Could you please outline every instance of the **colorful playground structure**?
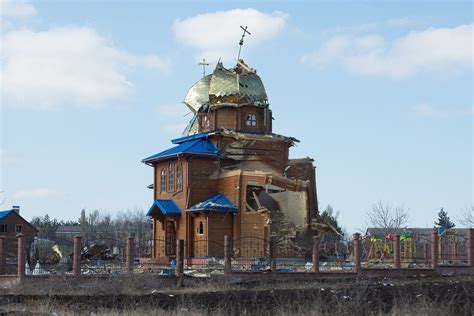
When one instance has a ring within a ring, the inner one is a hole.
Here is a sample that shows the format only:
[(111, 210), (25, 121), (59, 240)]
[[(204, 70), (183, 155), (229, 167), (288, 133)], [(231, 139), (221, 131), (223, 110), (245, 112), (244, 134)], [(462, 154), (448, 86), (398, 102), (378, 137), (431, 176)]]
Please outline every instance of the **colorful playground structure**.
[[(431, 251), (433, 228), (419, 228), (391, 229), (369, 228), (363, 238), (365, 246), (366, 256), (369, 260), (377, 259), (382, 261), (393, 258), (393, 240), (397, 234), (400, 238), (400, 251), (402, 260), (406, 261), (425, 260), (429, 260)], [(438, 260), (441, 262), (460, 262), (466, 260), (466, 229), (453, 229), (447, 230), (441, 227), (436, 229), (438, 240)]]

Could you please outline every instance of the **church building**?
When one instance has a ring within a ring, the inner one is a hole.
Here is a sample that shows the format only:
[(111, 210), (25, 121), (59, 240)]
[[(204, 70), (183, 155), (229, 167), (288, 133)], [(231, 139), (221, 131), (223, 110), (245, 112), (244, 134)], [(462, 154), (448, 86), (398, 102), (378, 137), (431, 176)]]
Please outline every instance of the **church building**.
[[(239, 59), (234, 68), (227, 69), (219, 61), (212, 74), (206, 75), (192, 86), (185, 97), (184, 104), (193, 112), (194, 116), (181, 137), (171, 140), (174, 146), (142, 160), (154, 169), (153, 202), (147, 214), (153, 219), (154, 257), (175, 256), (177, 239), (185, 240), (185, 257), (223, 257), (224, 235), (233, 239), (234, 256), (264, 256), (268, 250), (264, 245), (271, 235), (290, 240), (297, 240), (306, 236), (310, 239), (317, 231), (328, 226), (319, 221), (315, 168), (311, 158), (289, 159), (289, 150), (299, 140), (274, 133), (272, 129), (273, 116), (263, 82), (255, 70)], [(244, 240), (263, 241), (259, 247)]]

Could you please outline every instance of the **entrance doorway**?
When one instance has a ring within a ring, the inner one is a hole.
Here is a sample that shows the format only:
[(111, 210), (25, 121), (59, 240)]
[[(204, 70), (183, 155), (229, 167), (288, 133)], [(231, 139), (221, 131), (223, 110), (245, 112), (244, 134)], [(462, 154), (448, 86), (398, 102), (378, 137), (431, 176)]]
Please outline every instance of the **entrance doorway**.
[(175, 222), (173, 221), (166, 221), (165, 224), (165, 255), (169, 256), (173, 256), (176, 255), (176, 237)]

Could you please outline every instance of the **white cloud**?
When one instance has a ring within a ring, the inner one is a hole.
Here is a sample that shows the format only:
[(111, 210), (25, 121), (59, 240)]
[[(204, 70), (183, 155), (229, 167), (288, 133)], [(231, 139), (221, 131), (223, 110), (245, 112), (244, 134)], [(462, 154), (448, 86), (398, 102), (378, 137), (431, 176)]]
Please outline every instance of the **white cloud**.
[(414, 112), (419, 116), (423, 117), (432, 118), (455, 118), (468, 117), (474, 114), (474, 106), (468, 107), (452, 107), (454, 106), (436, 107), (431, 105), (427, 103), (422, 103), (413, 107)]
[(15, 192), (13, 195), (14, 200), (15, 199), (36, 199), (47, 198), (53, 196), (57, 194), (57, 191), (52, 189), (46, 188), (34, 188), (32, 189), (27, 189)]
[(429, 104), (425, 103), (421, 103), (423, 104), (416, 105), (414, 108), (415, 113), (420, 116), (424, 117), (435, 118), (443, 118), (448, 116), (449, 112), (445, 110), (437, 108), (434, 107)]
[(0, 0), (0, 16), (4, 17), (8, 17), (19, 18), (28, 17), (36, 14), (36, 10), (28, 1), (22, 0)]
[(276, 36), (284, 28), (287, 19), (287, 15), (281, 12), (264, 13), (251, 8), (246, 9), (237, 9), (197, 15), (181, 20), (175, 20), (173, 26), (174, 33), (178, 41), (184, 44), (198, 49), (200, 53), (196, 57), (200, 59), (204, 57), (209, 60), (216, 60), (221, 57), (225, 60), (229, 60), (237, 57), (238, 49), (238, 45), (242, 32), (240, 26), (248, 26), (251, 35), (246, 37), (244, 47), (244, 56), (246, 49)]
[(474, 24), (467, 24), (451, 28), (430, 28), (424, 31), (410, 33), (393, 41), (389, 41), (378, 35), (357, 36), (350, 35), (342, 36), (334, 36), (322, 44), (319, 49), (303, 56), (301, 61), (307, 64), (320, 67), (333, 63), (339, 63), (348, 70), (355, 73), (395, 77), (405, 77), (424, 72), (430, 72), (457, 73), (472, 68), (473, 55), (472, 44), (474, 40)]
[(128, 94), (134, 87), (127, 77), (125, 72), (131, 68), (139, 66), (164, 71), (168, 68), (169, 62), (155, 55), (137, 56), (118, 49), (108, 40), (97, 33), (94, 29), (87, 27), (58, 27), (45, 31), (20, 30), (7, 32), (2, 38), (2, 66), (0, 76), (0, 84), (2, 85), (4, 102), (7, 106), (31, 108), (51, 108), (69, 104), (92, 107), (101, 106), (112, 100), (121, 98)]

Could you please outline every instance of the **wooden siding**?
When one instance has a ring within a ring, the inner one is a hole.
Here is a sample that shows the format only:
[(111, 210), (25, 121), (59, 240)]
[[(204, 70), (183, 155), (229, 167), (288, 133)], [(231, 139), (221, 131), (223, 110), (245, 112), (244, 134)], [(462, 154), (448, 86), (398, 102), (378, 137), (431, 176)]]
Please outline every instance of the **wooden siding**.
[(224, 107), (214, 110), (215, 120), (215, 126), (216, 128), (220, 128), (237, 129), (237, 108)]
[[(207, 214), (197, 214), (193, 219), (193, 240), (191, 248), (191, 253), (190, 251), (192, 257), (207, 257), (208, 238), (207, 234), (208, 234), (207, 218)], [(201, 222), (203, 226), (203, 230), (202, 234), (198, 234), (198, 229)]]
[[(188, 165), (186, 159), (183, 158), (179, 159), (173, 159), (174, 163), (175, 171), (175, 190), (171, 191), (168, 191), (168, 180), (166, 186), (167, 191), (163, 192), (160, 191), (161, 177), (161, 171), (164, 167), (167, 171), (167, 180), (169, 175), (168, 168), (170, 160), (163, 161), (159, 162), (154, 165), (154, 172), (155, 176), (154, 183), (155, 199), (167, 199), (172, 198), (178, 205), (182, 209), (186, 208), (187, 193), (187, 189), (188, 185), (186, 176), (188, 171)], [(182, 167), (182, 186), (182, 190), (176, 192), (176, 168), (179, 163)]]
[(189, 201), (187, 206), (188, 208), (208, 198), (217, 193), (217, 179), (209, 179), (210, 175), (218, 169), (219, 163), (216, 159), (196, 157), (188, 157), (189, 175)]
[(211, 212), (208, 217), (208, 256), (213, 257), (224, 257), (224, 236), (228, 235), (230, 238), (232, 235), (232, 228), (234, 215), (230, 213), (224, 214), (219, 213)]
[(239, 203), (239, 175), (234, 175), (236, 176), (231, 176), (223, 178), (219, 178), (218, 183), (218, 192), (222, 193), (228, 197), (234, 204), (234, 205), (238, 205)]

